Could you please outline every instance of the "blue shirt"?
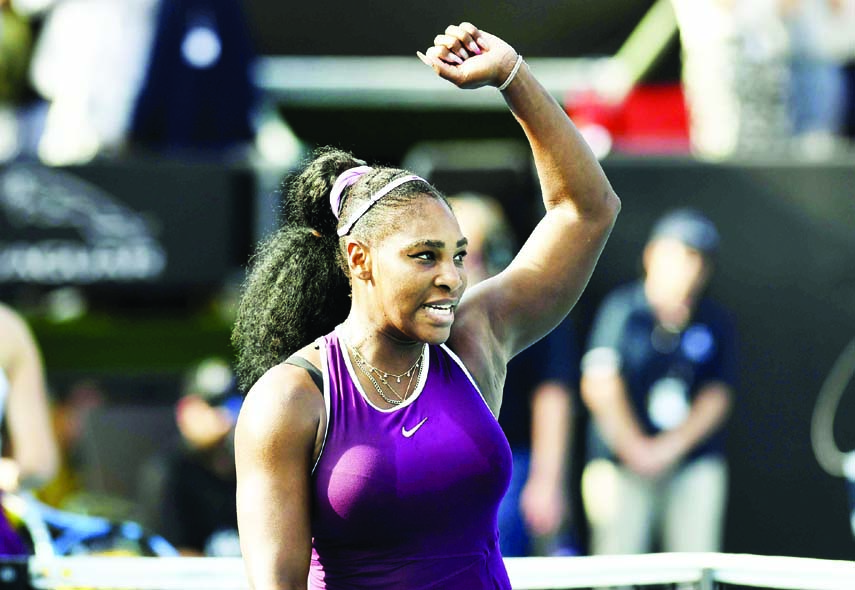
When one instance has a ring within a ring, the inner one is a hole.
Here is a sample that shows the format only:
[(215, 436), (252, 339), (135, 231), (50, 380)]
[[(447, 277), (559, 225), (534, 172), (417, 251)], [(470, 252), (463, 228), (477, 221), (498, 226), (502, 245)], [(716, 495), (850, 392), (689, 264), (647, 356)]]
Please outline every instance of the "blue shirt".
[[(735, 338), (731, 320), (723, 309), (707, 298), (699, 300), (691, 319), (681, 332), (669, 332), (658, 323), (648, 302), (641, 281), (618, 288), (606, 298), (597, 313), (590, 336), (588, 350), (583, 361), (584, 369), (592, 368), (599, 364), (614, 364), (624, 379), (630, 404), (644, 432), (650, 436), (678, 426), (686, 416), (693, 401), (705, 384), (718, 381), (732, 387), (735, 381)], [(724, 454), (724, 431), (720, 428), (688, 455), (687, 461), (708, 454)], [(605, 457), (616, 458), (600, 435), (596, 426), (591, 426), (588, 453), (590, 458)]]
[(508, 439), (512, 449), (529, 449), (531, 441), (531, 395), (540, 384), (549, 381), (559, 382), (572, 391), (577, 391), (579, 378), (579, 356), (572, 322), (568, 316), (559, 325), (543, 338), (514, 357), (508, 364), (499, 422)]

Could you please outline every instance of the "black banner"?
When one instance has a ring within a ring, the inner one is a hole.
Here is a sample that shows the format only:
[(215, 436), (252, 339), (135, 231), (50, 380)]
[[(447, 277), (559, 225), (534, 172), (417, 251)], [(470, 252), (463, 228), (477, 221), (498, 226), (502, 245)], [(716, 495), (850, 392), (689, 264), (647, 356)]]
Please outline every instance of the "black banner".
[(244, 263), (250, 248), (252, 211), (254, 199), (254, 176), (252, 170), (223, 166), (161, 162), (126, 161), (67, 168), (51, 168), (32, 163), (17, 163), (0, 168), (0, 285), (76, 286), (103, 285), (134, 288), (143, 285), (170, 288), (215, 285)]

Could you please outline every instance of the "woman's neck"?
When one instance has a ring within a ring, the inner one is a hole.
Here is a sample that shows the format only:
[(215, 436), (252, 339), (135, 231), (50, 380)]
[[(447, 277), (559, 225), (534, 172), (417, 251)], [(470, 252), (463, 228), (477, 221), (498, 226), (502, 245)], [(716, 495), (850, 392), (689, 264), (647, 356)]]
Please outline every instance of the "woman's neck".
[(341, 327), (345, 342), (348, 347), (353, 348), (372, 365), (389, 373), (399, 373), (405, 371), (412, 366), (422, 353), (424, 343), (411, 340), (403, 340), (380, 327), (356, 318), (350, 315)]

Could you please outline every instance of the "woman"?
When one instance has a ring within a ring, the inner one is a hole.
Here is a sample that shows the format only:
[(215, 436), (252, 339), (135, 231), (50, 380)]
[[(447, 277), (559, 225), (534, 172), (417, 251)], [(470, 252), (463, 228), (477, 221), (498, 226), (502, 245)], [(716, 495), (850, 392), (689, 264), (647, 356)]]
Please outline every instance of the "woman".
[(497, 85), (529, 140), (542, 185), (546, 214), (508, 269), (464, 294), (466, 241), (445, 199), (425, 181), (400, 170), (372, 168), (342, 152), (323, 150), (290, 184), (283, 228), (259, 250), (245, 289), (233, 337), (238, 350), (238, 369), (245, 385), (252, 385), (238, 422), (236, 437), (238, 519), (243, 553), (253, 589), (307, 588), (339, 588), (510, 588), (497, 543), (496, 510), (510, 477), (510, 450), (497, 422), (507, 361), (549, 331), (565, 317), (584, 288), (614, 222), (620, 204), (599, 165), (560, 107), (535, 79), (522, 59), (506, 42), (467, 23), (448, 28), (419, 59), (460, 88)]
[[(4, 448), (0, 463), (0, 492), (14, 492), (44, 484), (56, 474), (59, 460), (57, 443), (51, 425), (42, 360), (35, 340), (23, 319), (15, 311), (0, 303), (0, 420), (4, 425), (8, 434), (9, 448)], [(27, 553), (27, 549), (11, 528), (5, 518), (0, 513), (0, 555), (21, 555)]]

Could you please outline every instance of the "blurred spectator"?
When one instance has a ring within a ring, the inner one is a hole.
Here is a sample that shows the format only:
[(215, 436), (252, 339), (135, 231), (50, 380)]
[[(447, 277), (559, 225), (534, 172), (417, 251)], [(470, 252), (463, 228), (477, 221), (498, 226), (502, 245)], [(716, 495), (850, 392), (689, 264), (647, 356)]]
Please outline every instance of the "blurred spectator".
[(97, 156), (115, 154), (131, 147), (160, 151), (168, 149), (224, 149), (248, 143), (253, 137), (250, 119), (253, 94), (250, 81), (251, 43), (239, 2), (227, 0), (12, 0), (19, 12), (44, 19), (37, 39), (31, 66), (32, 84), (49, 105), (35, 150), (44, 162), (57, 165), (85, 162)]
[(790, 36), (791, 56), (791, 78), (790, 107), (794, 134), (799, 141), (799, 146), (806, 155), (820, 156), (829, 154), (840, 147), (844, 135), (849, 97), (845, 68), (846, 62), (855, 58), (855, 0), (781, 0)]
[[(44, 371), (41, 356), (35, 339), (21, 316), (7, 306), (0, 304), (0, 416), (4, 431), (2, 454), (0, 458), (0, 492), (13, 492), (35, 487), (50, 479), (56, 472), (58, 461), (57, 445), (51, 429)], [(0, 554), (23, 554), (26, 549), (0, 512)]]
[(239, 556), (235, 497), (236, 482), (233, 440), (235, 424), (242, 399), (236, 388), (234, 376), (227, 362), (218, 358), (210, 358), (201, 362), (188, 373), (182, 396), (175, 406), (175, 417), (181, 436), (181, 445), (167, 456), (155, 458), (144, 467), (139, 491), (145, 524), (162, 535), (184, 555)]
[[(499, 531), (502, 554), (507, 557), (574, 552), (566, 525), (570, 503), (567, 490), (572, 418), (572, 395), (578, 381), (576, 353), (570, 319), (565, 319), (555, 330), (513, 359), (508, 366), (503, 402), (499, 420), (513, 452), (513, 471), (509, 489), (499, 508)], [(465, 268), (470, 286), (497, 274), (511, 261), (514, 251), (512, 232), (500, 204), (494, 198), (465, 192), (449, 199), (464, 235), (468, 240)]]
[(29, 65), (32, 46), (32, 32), (28, 20), (16, 10), (9, 0), (0, 0), (0, 162), (13, 158), (20, 150), (19, 110), (27, 85), (27, 72)]
[(88, 417), (93, 410), (104, 405), (106, 397), (99, 383), (90, 379), (83, 379), (72, 384), (67, 393), (53, 403), (53, 424), (60, 450), (60, 463), (56, 476), (37, 491), (37, 498), (49, 505), (57, 508), (78, 507), (89, 502), (83, 496), (87, 493), (82, 483), (81, 468), (84, 459), (82, 445), (84, 430)]
[[(591, 552), (597, 554), (632, 554), (653, 551), (719, 551), (726, 500), (727, 476), (722, 428), (730, 409), (734, 375), (734, 337), (728, 316), (703, 293), (713, 272), (713, 264), (719, 238), (713, 223), (696, 211), (685, 209), (670, 212), (656, 224), (643, 254), (644, 280), (618, 288), (603, 301), (594, 321), (588, 349), (582, 360), (582, 397), (593, 417), (588, 446), (589, 461), (583, 472), (582, 493), (591, 528)], [(654, 540), (654, 530), (662, 533), (661, 541)]]
[(254, 136), (250, 120), (254, 97), (250, 76), (250, 66), (254, 56), (248, 27), (239, 1), (231, 0), (162, 0), (155, 26), (156, 33), (151, 56), (133, 119), (131, 136), (135, 146), (158, 151), (169, 150), (229, 150), (248, 146)]
[(787, 66), (788, 38), (781, 16), (780, 0), (672, 0), (677, 18), (683, 52), (683, 85), (690, 116), (690, 137), (694, 151), (703, 157), (716, 158), (728, 157), (738, 152), (768, 153), (772, 150), (787, 150), (791, 133), (787, 105), (789, 83)]
[(13, 0), (15, 7), (28, 14), (43, 16), (43, 26), (37, 39), (31, 69), (31, 76), (34, 87), (49, 104), (37, 150), (40, 158), (49, 164), (65, 164), (85, 161), (101, 153), (119, 150), (125, 143), (131, 114), (149, 57), (154, 30), (154, 19), (159, 0)]

